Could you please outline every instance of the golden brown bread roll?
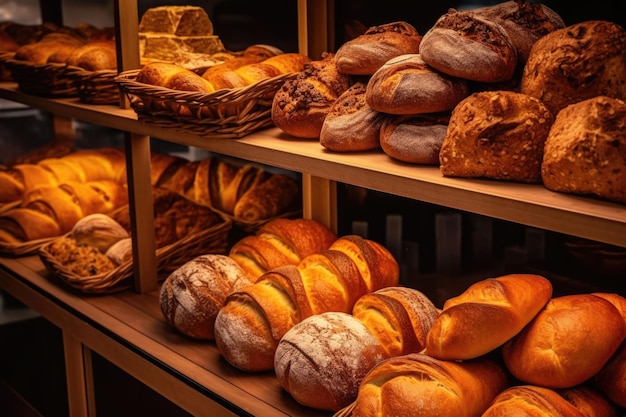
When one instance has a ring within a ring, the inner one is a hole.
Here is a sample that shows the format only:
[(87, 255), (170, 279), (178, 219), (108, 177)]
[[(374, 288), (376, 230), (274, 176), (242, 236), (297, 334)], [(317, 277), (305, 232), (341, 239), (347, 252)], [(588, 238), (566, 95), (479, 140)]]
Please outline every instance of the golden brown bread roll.
[(388, 60), (400, 55), (418, 53), (422, 37), (412, 25), (402, 20), (368, 28), (363, 34), (344, 43), (337, 49), (334, 59), (338, 70), (342, 73), (356, 75), (372, 75)]
[(282, 338), (278, 344), (275, 356), (275, 373), (282, 387), (300, 404), (316, 409), (337, 411), (354, 401), (361, 381), (368, 371), (387, 356), (380, 342), (363, 323), (351, 315), (341, 312), (328, 312), (308, 317), (290, 329)]
[(380, 363), (369, 372), (361, 383), (352, 416), (359, 417), (409, 416), (416, 417), (479, 417), (487, 408), (495, 396), (509, 385), (508, 376), (503, 368), (494, 361), (483, 358), (459, 362), (438, 360), (424, 354), (414, 353), (388, 359)]
[(234, 291), (252, 283), (247, 277), (239, 265), (227, 256), (220, 254), (206, 254), (197, 257), (185, 263), (169, 275), (163, 283), (160, 290), (159, 300), (162, 313), (167, 323), (184, 335), (197, 339), (214, 340), (214, 324), (217, 313), (222, 306), (226, 297)]
[(398, 264), (388, 250), (378, 243), (353, 235), (337, 239), (328, 250), (305, 257), (297, 266), (289, 265), (271, 270), (261, 276), (255, 283), (231, 294), (218, 314), (215, 324), (215, 340), (222, 356), (233, 366), (246, 371), (269, 370), (273, 368), (275, 351), (278, 343), (284, 334), (295, 325), (311, 315), (331, 311), (350, 312), (355, 302), (361, 295), (388, 286), (397, 285), (399, 273)]
[(225, 72), (235, 70), (246, 65), (261, 62), (268, 58), (284, 53), (281, 50), (272, 46), (258, 44), (260, 45), (251, 45), (244, 50), (242, 55), (233, 57), (215, 65), (210, 66), (202, 73), (202, 77), (209, 80)]
[(582, 386), (558, 391), (548, 388), (531, 385), (521, 385), (508, 388), (496, 396), (489, 408), (483, 413), (481, 417), (505, 417), (513, 415), (528, 417), (551, 417), (555, 416), (570, 417), (617, 417), (617, 412), (614, 406), (598, 392), (590, 388)]
[(312, 219), (299, 218), (295, 219), (276, 218), (262, 225), (253, 235), (249, 235), (236, 242), (229, 251), (229, 256), (241, 266), (252, 282), (256, 281), (263, 273), (283, 265), (290, 264), (296, 265), (306, 256), (328, 249), (336, 239), (336, 235), (324, 225)]
[(599, 388), (611, 401), (620, 406), (626, 408), (626, 344), (624, 341), (616, 352), (599, 372), (595, 375), (594, 380)]
[(42, 167), (35, 164), (18, 164), (7, 168), (0, 169), (0, 203), (8, 203), (16, 201), (20, 201), (23, 197), (25, 191), (40, 185), (56, 185), (58, 182), (57, 178), (49, 171)]
[(372, 109), (381, 112), (400, 115), (411, 115), (425, 113), (432, 113), (452, 110), (457, 104), (469, 94), (469, 87), (467, 81), (460, 78), (450, 76), (435, 70), (423, 61), (419, 54), (403, 54), (386, 61), (372, 76), (367, 85), (366, 101)]
[(17, 207), (5, 211), (0, 214), (0, 237), (5, 242), (11, 244), (20, 244), (29, 241), (58, 236), (63, 234), (59, 224), (55, 219), (42, 212), (24, 207)]
[(424, 35), (420, 44), (419, 53), (424, 61), (433, 68), (443, 73), (456, 77), (474, 81), (491, 83), (508, 81), (513, 78), (517, 64), (517, 52), (508, 34), (500, 24), (471, 10), (460, 10), (450, 9), (446, 14), (442, 15)]
[(571, 104), (601, 95), (622, 99), (626, 99), (626, 30), (614, 22), (592, 20), (580, 22), (547, 34), (539, 39), (533, 46), (522, 76), (520, 88), (521, 92), (537, 98), (543, 102), (555, 116), (562, 109)]
[(516, 378), (527, 383), (552, 388), (567, 388), (583, 383), (598, 373), (616, 351), (626, 337), (626, 325), (620, 311), (610, 302), (604, 298), (589, 294), (576, 294), (552, 298), (528, 326), (502, 347), (503, 358), (507, 367)]
[(232, 211), (235, 217), (243, 221), (254, 222), (274, 217), (280, 214), (295, 210), (299, 206), (300, 198), (300, 188), (297, 182), (289, 176), (284, 174), (274, 173), (257, 183), (252, 185), (236, 202)]
[(106, 214), (100, 213), (95, 213), (84, 216), (75, 223), (70, 232), (70, 236), (75, 240), (78, 245), (86, 245), (94, 247), (102, 253), (106, 254), (109, 248), (118, 241), (129, 237), (128, 231)]
[(380, 128), (385, 116), (371, 108), (366, 101), (366, 83), (356, 82), (340, 95), (330, 109), (323, 122), (319, 137), (320, 143), (326, 149), (338, 152), (354, 152), (380, 149)]
[(453, 110), (446, 135), (442, 144), (439, 157), (441, 171), (444, 176), (459, 177), (480, 177), (529, 183), (539, 183), (541, 179), (541, 168), (544, 152), (544, 145), (554, 119), (547, 107), (534, 97), (512, 91), (499, 90), (477, 92), (464, 99)]
[(334, 55), (326, 52), (321, 59), (308, 62), (295, 79), (287, 80), (275, 95), (272, 104), (271, 115), (273, 123), (284, 132), (293, 136), (303, 138), (319, 138), (324, 120), (333, 104), (343, 92), (349, 88), (352, 82), (349, 76), (339, 72), (334, 62)]
[(85, 42), (70, 35), (58, 33), (47, 36), (36, 42), (20, 46), (15, 52), (14, 59), (22, 61), (27, 61), (33, 64), (40, 65), (50, 63), (65, 63), (73, 51)]
[(175, 64), (162, 62), (153, 62), (143, 66), (136, 76), (136, 81), (140, 83), (148, 84), (176, 90), (197, 92), (207, 94), (214, 92), (215, 90), (212, 84), (191, 70)]
[(552, 296), (552, 286), (549, 280), (539, 275), (525, 274), (511, 274), (475, 282), (461, 294), (445, 301), (442, 311), (430, 329), (426, 341), (426, 351), (429, 355), (440, 359), (453, 360), (461, 360), (474, 358), (484, 355), (501, 346), (516, 335), (541, 311)]
[(552, 191), (593, 196), (626, 204), (626, 103), (621, 100), (604, 96), (598, 96), (568, 106), (559, 112), (546, 139), (541, 169), (541, 173), (544, 186)]
[(112, 40), (106, 41), (90, 42), (75, 49), (69, 56), (66, 61), (68, 65), (82, 68), (88, 71), (115, 70), (117, 69), (116, 47), (114, 42)]

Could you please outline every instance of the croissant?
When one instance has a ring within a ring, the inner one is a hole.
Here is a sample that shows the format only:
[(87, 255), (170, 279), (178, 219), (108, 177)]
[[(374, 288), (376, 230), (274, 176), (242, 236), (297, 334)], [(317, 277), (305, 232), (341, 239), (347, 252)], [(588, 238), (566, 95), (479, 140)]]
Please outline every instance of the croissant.
[(218, 349), (225, 359), (235, 367), (248, 371), (273, 370), (275, 350), (280, 340), (289, 329), (306, 318), (323, 312), (334, 311), (349, 313), (359, 297), (384, 287), (397, 285), (399, 277), (398, 263), (387, 249), (375, 242), (355, 235), (350, 235), (337, 239), (328, 250), (307, 256), (297, 265), (288, 265), (271, 270), (264, 274), (253, 284), (231, 294), (216, 317), (215, 328), (215, 338)]

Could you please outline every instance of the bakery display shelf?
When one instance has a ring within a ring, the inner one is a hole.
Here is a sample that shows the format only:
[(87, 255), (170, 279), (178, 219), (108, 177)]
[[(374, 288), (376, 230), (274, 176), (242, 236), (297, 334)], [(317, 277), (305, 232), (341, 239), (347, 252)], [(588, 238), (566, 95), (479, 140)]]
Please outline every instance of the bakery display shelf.
[(149, 125), (138, 120), (134, 110), (108, 105), (88, 105), (73, 99), (53, 99), (26, 94), (18, 90), (15, 83), (0, 83), (0, 97), (41, 109), (62, 117), (73, 118), (100, 125), (185, 145), (202, 148), (218, 153), (335, 181), (355, 185), (409, 198), (517, 223), (624, 247), (626, 247), (626, 205), (608, 202), (593, 198), (552, 192), (537, 184), (525, 184), (491, 180), (451, 178), (443, 177), (437, 167), (405, 164), (393, 160), (381, 152), (345, 154), (327, 152), (314, 140), (300, 140), (284, 134), (277, 128), (271, 128), (237, 139), (209, 139), (193, 134)]
[[(256, 415), (269, 416), (329, 416), (333, 413), (306, 408), (298, 404), (283, 390), (273, 373), (247, 373), (237, 370), (223, 360), (213, 342), (192, 340), (179, 334), (167, 325), (161, 315), (157, 292), (140, 294), (130, 290), (111, 295), (91, 297), (78, 294), (50, 280), (43, 265), (36, 256), (20, 258), (0, 258), (0, 287), (36, 311), (64, 332), (64, 338), (73, 339), (107, 359), (193, 415), (199, 416)], [(76, 408), (83, 404), (89, 404), (89, 399), (70, 398), (75, 415), (87, 415)], [(68, 384), (77, 375), (68, 374)]]

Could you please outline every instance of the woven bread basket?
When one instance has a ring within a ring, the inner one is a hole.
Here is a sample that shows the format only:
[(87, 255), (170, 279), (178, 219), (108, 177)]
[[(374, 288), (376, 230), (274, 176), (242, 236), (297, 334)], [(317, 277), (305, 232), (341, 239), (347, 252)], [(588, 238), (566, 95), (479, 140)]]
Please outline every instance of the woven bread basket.
[(66, 63), (57, 63), (35, 64), (31, 62), (10, 58), (3, 61), (6, 68), (10, 71), (12, 80), (18, 83), (18, 89), (24, 92), (35, 95), (53, 97), (78, 97), (78, 90), (72, 78), (68, 74)]
[(66, 71), (66, 75), (74, 83), (80, 101), (87, 104), (119, 104), (120, 98), (120, 92), (115, 80), (118, 74), (117, 70), (107, 70), (89, 71), (79, 67), (67, 66)]

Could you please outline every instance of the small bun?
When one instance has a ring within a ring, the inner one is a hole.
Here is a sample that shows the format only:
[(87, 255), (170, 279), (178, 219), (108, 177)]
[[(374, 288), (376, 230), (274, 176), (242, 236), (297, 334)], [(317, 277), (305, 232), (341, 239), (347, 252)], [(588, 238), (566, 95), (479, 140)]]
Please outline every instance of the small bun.
[(132, 260), (133, 256), (132, 247), (132, 238), (129, 237), (121, 239), (112, 245), (105, 253), (106, 256), (113, 261), (116, 265), (120, 265)]
[(391, 158), (408, 163), (428, 165), (439, 165), (439, 158), (440, 150), (448, 129), (449, 114), (445, 113), (423, 114), (411, 116), (391, 116), (385, 119), (380, 129), (380, 144), (384, 152)]

